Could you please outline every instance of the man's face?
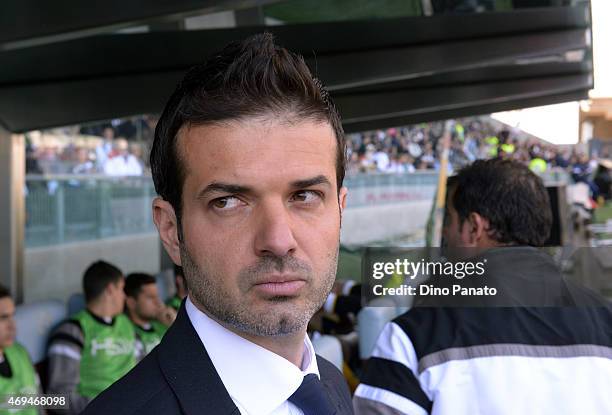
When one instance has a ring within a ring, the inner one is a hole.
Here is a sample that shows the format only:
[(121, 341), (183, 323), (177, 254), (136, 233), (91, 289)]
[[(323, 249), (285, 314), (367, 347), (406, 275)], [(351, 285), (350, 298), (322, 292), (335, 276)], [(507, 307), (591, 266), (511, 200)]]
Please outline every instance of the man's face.
[(110, 283), (107, 288), (109, 294), (113, 305), (114, 305), (114, 315), (117, 315), (123, 312), (124, 308), (125, 300), (125, 295), (124, 291), (125, 281), (123, 277), (114, 283)]
[(114, 130), (111, 128), (108, 127), (103, 130), (103, 135), (106, 140), (112, 140), (114, 137)]
[(0, 298), (0, 348), (4, 348), (12, 345), (15, 339), (16, 331), (16, 326), (14, 318), (15, 310), (15, 306), (13, 300), (9, 297)]
[(182, 228), (184, 238), (180, 248), (180, 258), (190, 290), (191, 298), (211, 316), (233, 329), (253, 335), (268, 336), (292, 334), (306, 328), (307, 322), (327, 297), (335, 278), (339, 241), (341, 206), (344, 207), (346, 188), (338, 196), (336, 180), (336, 140), (331, 125), (320, 122), (251, 118), (221, 125), (193, 127), (182, 131), (178, 140), (179, 153), (186, 170), (183, 192)]
[(116, 140), (115, 141), (115, 150), (121, 155), (125, 156), (125, 155), (129, 154), (129, 145), (126, 139), (118, 139)]
[(156, 284), (152, 283), (143, 286), (135, 299), (128, 298), (128, 304), (131, 304), (132, 311), (143, 320), (150, 321), (156, 319), (160, 311), (162, 303), (159, 297)]

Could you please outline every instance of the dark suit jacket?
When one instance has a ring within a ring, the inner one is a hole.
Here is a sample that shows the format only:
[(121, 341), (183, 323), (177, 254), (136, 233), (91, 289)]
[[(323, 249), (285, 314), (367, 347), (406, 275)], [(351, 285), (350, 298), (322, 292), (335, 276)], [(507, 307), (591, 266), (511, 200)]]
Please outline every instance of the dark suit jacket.
[[(207, 414), (218, 415), (240, 414), (223, 384), (208, 354), (189, 319), (183, 301), (176, 320), (166, 333), (160, 344), (133, 369), (92, 401), (82, 414), (87, 415), (170, 415), (174, 414), (197, 415)], [(335, 407), (337, 415), (353, 414), (351, 399), (347, 385), (341, 373), (329, 362), (317, 355), (317, 361), (321, 379), (328, 394)]]

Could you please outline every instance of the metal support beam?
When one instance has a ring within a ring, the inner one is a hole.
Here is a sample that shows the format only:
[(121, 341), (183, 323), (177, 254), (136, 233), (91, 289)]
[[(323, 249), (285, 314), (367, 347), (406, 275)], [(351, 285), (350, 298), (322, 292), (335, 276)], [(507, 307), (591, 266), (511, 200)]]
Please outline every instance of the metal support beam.
[[(548, 45), (560, 53), (589, 46), (584, 33), (591, 26), (585, 7), (545, 10), (538, 9), (511, 13), (434, 16), (430, 18), (412, 17), (366, 21), (332, 22), (264, 27), (268, 31), (274, 33), (280, 44), (309, 58), (316, 56), (320, 68), (322, 58), (332, 65), (339, 56), (346, 56), (358, 65), (349, 68), (348, 75), (364, 67), (374, 66), (384, 68), (412, 63), (411, 71), (432, 71), (433, 59), (443, 67), (434, 68), (437, 73), (452, 64), (454, 70), (478, 61), (496, 62), (503, 56), (525, 59), (549, 54)], [(263, 27), (242, 26), (237, 21), (238, 27), (228, 29), (142, 33), (126, 35), (105, 35), (0, 53), (0, 86), (6, 86), (45, 83), (156, 73), (172, 70), (184, 71), (218, 50), (221, 46), (262, 31)], [(393, 62), (393, 65), (381, 65), (380, 62)], [(386, 75), (394, 69), (384, 69)], [(420, 59), (428, 60), (420, 64)]]
[(24, 264), (24, 247), (25, 203), (24, 191), (25, 187), (25, 140), (23, 135), (11, 134), (0, 127), (0, 282), (10, 290), (16, 303), (21, 303), (24, 297), (23, 286)]
[(236, 26), (240, 27), (243, 26), (263, 26), (265, 23), (265, 18), (262, 6), (239, 10), (234, 11), (236, 23)]
[(279, 1), (279, 0), (178, 0), (173, 1), (161, 0), (135, 0), (127, 2), (119, 0), (109, 0), (102, 2), (85, 2), (78, 0), (59, 0), (50, 2), (45, 0), (3, 0), (0, 16), (0, 51), (24, 48), (85, 37), (133, 26), (147, 24), (156, 20), (178, 20), (191, 15), (255, 7)]

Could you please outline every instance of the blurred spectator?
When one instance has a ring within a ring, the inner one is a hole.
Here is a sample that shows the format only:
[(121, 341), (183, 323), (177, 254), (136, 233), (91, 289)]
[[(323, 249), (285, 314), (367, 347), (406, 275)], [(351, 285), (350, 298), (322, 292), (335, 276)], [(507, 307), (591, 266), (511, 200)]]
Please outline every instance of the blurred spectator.
[(106, 126), (103, 130), (102, 134), (103, 140), (96, 148), (96, 160), (99, 170), (103, 170), (106, 163), (111, 156), (113, 151), (113, 142), (115, 135), (113, 128), (110, 126)]
[(559, 152), (558, 152), (555, 158), (555, 162), (556, 166), (561, 168), (566, 169), (570, 166), (570, 152), (567, 150), (563, 150)]
[[(15, 306), (8, 290), (4, 287), (0, 285), (0, 393), (3, 397), (4, 401), (10, 396), (16, 397), (31, 394), (41, 393), (39, 378), (34, 368), (25, 348), (19, 344), (15, 342), (16, 328), (14, 317), (15, 313)], [(0, 411), (0, 413), (13, 413), (23, 415), (34, 415), (39, 414), (38, 410), (34, 408), (29, 409)]]
[(89, 151), (85, 148), (80, 148), (76, 150), (77, 159), (77, 163), (72, 169), (72, 174), (92, 174), (96, 173), (96, 169), (94, 164), (89, 158)]
[(112, 264), (102, 261), (98, 261), (89, 266), (84, 274), (83, 281), (86, 308), (72, 316), (55, 330), (49, 341), (49, 381), (47, 393), (68, 395), (69, 411), (60, 413), (79, 414), (93, 398), (129, 371), (136, 363), (135, 334), (133, 325), (123, 313), (125, 300), (124, 287), (125, 282), (121, 271)]
[(30, 143), (26, 147), (26, 174), (34, 174), (39, 175), (44, 174), (39, 164), (38, 160), (36, 156), (34, 147)]
[(591, 167), (588, 156), (584, 154), (579, 154), (573, 158), (570, 165), (572, 178), (576, 183), (583, 182), (587, 184), (591, 187), (590, 181)]
[(130, 152), (129, 145), (126, 139), (120, 138), (114, 141), (114, 148), (116, 155), (105, 162), (103, 167), (104, 173), (110, 176), (135, 176), (142, 175), (143, 171), (142, 163)]
[(176, 292), (174, 296), (170, 298), (166, 301), (166, 305), (167, 305), (178, 311), (180, 307), (182, 300), (186, 297), (188, 293), (188, 289), (186, 279), (185, 279), (182, 267), (175, 265), (174, 268), (175, 284)]
[(138, 360), (142, 360), (161, 340), (167, 329), (172, 323), (176, 317), (176, 313), (174, 309), (165, 306), (159, 297), (155, 278), (149, 274), (141, 273), (132, 273), (126, 277), (124, 291), (126, 295), (126, 313), (133, 324), (135, 329)]
[(383, 147), (380, 143), (376, 148), (376, 149), (372, 156), (373, 164), (377, 170), (381, 171), (385, 171), (388, 167), (390, 161), (389, 156), (387, 152), (383, 151)]
[(136, 143), (134, 142), (129, 145), (130, 152), (140, 165), (142, 171), (144, 172), (145, 168), (145, 164), (143, 160), (144, 159), (143, 148), (141, 143)]
[(356, 174), (360, 172), (360, 168), (359, 155), (357, 152), (352, 152), (349, 157), (348, 159), (347, 168), (346, 174), (350, 176)]
[(593, 181), (597, 189), (597, 193), (593, 199), (598, 199), (599, 196), (605, 201), (612, 199), (612, 177), (610, 173), (610, 169), (612, 169), (612, 161), (605, 159), (601, 160), (595, 173)]

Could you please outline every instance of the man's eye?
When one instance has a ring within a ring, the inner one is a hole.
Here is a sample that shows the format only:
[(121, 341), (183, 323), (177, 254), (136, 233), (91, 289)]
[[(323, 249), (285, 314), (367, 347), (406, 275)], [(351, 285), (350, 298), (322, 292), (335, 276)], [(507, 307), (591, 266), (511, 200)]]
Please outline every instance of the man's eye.
[(240, 199), (236, 197), (230, 196), (226, 196), (228, 197), (224, 197), (216, 199), (211, 202), (211, 204), (215, 209), (224, 210), (228, 210), (236, 207), (240, 205), (241, 203)]
[(304, 191), (299, 191), (293, 194), (293, 200), (298, 202), (307, 203), (312, 203), (316, 202), (321, 199), (321, 195), (318, 192), (310, 190), (302, 190)]

